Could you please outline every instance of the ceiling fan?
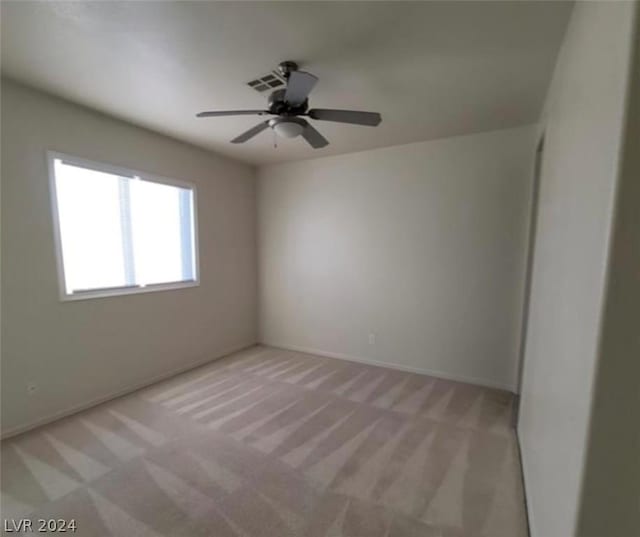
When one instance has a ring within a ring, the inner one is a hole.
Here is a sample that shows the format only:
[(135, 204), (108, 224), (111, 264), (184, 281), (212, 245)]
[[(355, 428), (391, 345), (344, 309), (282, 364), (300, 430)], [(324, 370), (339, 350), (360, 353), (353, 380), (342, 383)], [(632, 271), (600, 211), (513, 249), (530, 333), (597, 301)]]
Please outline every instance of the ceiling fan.
[(278, 89), (272, 92), (268, 99), (268, 110), (205, 111), (197, 114), (198, 118), (244, 115), (271, 115), (275, 117), (262, 122), (233, 139), (231, 143), (244, 143), (266, 129), (271, 128), (277, 134), (286, 138), (293, 138), (300, 135), (315, 149), (327, 146), (329, 142), (307, 121), (302, 117), (308, 117), (312, 119), (367, 126), (378, 126), (382, 120), (379, 113), (347, 110), (323, 109), (308, 109), (308, 96), (318, 80), (314, 75), (298, 70), (298, 65), (291, 61), (286, 61), (279, 64), (278, 72), (286, 82), (286, 89)]

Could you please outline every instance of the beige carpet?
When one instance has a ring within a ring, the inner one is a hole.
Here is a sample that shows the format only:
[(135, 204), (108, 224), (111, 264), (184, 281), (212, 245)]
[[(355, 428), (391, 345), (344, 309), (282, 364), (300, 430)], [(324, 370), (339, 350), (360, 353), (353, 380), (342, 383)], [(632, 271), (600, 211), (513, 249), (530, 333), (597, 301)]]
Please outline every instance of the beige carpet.
[(317, 536), (338, 537), (523, 536), (527, 534), (516, 440), (511, 425), (513, 400), (506, 392), (387, 369), (263, 347), (253, 348), (4, 442), (2, 446), (2, 518), (61, 518), (77, 520), (77, 535), (262, 537)]

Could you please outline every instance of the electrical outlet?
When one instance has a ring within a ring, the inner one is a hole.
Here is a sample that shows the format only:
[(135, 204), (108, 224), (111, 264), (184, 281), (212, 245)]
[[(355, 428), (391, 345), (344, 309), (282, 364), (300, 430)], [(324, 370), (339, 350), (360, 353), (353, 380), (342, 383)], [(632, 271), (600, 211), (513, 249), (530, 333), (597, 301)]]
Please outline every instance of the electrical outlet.
[(368, 337), (368, 341), (370, 345), (375, 345), (376, 341), (376, 335), (373, 333), (369, 333)]
[(37, 384), (34, 382), (29, 382), (26, 387), (27, 391), (28, 394), (31, 395), (35, 394), (37, 392), (38, 388)]

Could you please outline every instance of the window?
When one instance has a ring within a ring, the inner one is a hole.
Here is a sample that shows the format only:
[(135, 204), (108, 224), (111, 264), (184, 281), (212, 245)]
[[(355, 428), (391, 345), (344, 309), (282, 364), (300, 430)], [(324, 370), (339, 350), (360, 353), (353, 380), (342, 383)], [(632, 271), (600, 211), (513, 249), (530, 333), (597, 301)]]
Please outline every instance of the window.
[(169, 289), (198, 285), (195, 217), (195, 190), (192, 185), (86, 161), (64, 155), (49, 153), (54, 223), (62, 299), (75, 299)]

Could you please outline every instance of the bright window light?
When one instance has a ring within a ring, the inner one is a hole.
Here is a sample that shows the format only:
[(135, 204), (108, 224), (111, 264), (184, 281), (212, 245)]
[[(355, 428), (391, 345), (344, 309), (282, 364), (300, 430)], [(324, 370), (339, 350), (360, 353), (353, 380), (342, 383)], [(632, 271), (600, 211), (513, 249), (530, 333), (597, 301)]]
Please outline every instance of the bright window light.
[(197, 266), (194, 208), (195, 199), (193, 187), (141, 175), (136, 173), (56, 155), (51, 157), (54, 217), (57, 233), (59, 262), (64, 298), (81, 298), (173, 288), (197, 284)]

